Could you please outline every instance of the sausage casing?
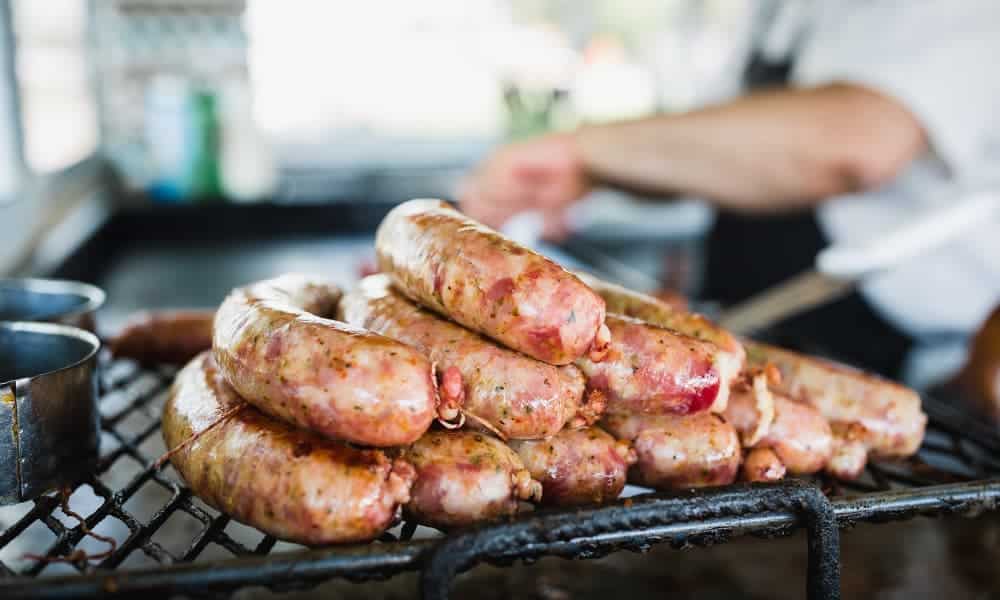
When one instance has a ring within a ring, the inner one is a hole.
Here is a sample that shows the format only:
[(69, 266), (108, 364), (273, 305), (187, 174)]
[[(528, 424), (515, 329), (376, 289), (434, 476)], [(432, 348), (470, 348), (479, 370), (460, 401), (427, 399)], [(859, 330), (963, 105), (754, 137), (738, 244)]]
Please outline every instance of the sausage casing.
[(744, 436), (744, 445), (753, 448), (769, 448), (791, 474), (808, 474), (817, 472), (827, 465), (833, 451), (833, 437), (830, 425), (812, 406), (797, 402), (776, 391), (770, 393), (773, 405), (764, 431), (749, 443), (745, 432), (760, 430), (758, 421), (766, 418), (753, 408), (757, 403), (752, 389), (736, 385), (723, 416)]
[(605, 309), (603, 300), (574, 276), (550, 260), (465, 217), (440, 200), (412, 200), (395, 207), (383, 220), (376, 233), (376, 253), (380, 270), (389, 274), (402, 292), (415, 301), (467, 327), (494, 339), (508, 347), (550, 364), (566, 365), (591, 350), (599, 353), (606, 336), (603, 328)]
[(518, 513), (521, 500), (540, 499), (542, 492), (541, 484), (533, 480), (516, 453), (498, 439), (483, 433), (466, 430), (449, 431), (433, 430), (403, 451), (403, 457), (415, 467), (417, 475), (411, 493), (411, 499), (404, 509), (407, 517), (419, 523), (443, 529), (459, 527)]
[(770, 447), (758, 447), (747, 450), (741, 469), (743, 479), (752, 482), (769, 482), (778, 481), (784, 478), (787, 472), (785, 464)]
[[(749, 340), (738, 341), (731, 333), (699, 315), (677, 311), (652, 297), (625, 289), (589, 276), (581, 275), (582, 279), (604, 298), (609, 313), (619, 312), (660, 326), (715, 343), (730, 358), (724, 359), (723, 373), (730, 373), (735, 378), (742, 372), (743, 357), (748, 368), (762, 368), (769, 364), (775, 364), (781, 373), (781, 382), (774, 388), (792, 399), (814, 406), (834, 428), (850, 426), (855, 432), (847, 449), (837, 454), (854, 469), (865, 462), (858, 459), (858, 445), (863, 445), (878, 456), (895, 457), (909, 456), (916, 452), (922, 442), (927, 419), (921, 408), (919, 396), (912, 390), (890, 381), (838, 364)], [(712, 407), (720, 412), (725, 408)]]
[(609, 314), (606, 319), (611, 335), (607, 353), (599, 363), (587, 357), (579, 358), (576, 363), (586, 376), (588, 387), (602, 391), (606, 397), (606, 412), (611, 413), (688, 414), (708, 410), (722, 393), (728, 394), (729, 383), (722, 381), (714, 361), (716, 354), (714, 345), (630, 318)]
[[(576, 367), (570, 365), (559, 367), (544, 363), (503, 347), (484, 337), (416, 305), (393, 288), (385, 275), (373, 275), (361, 281), (358, 287), (343, 297), (338, 314), (345, 322), (382, 334), (410, 345), (425, 353), (442, 373), (455, 369), (460, 376), (464, 395), (463, 410), (485, 421), (508, 439), (534, 439), (552, 436), (579, 413), (584, 390), (583, 376)], [(597, 418), (590, 411), (585, 420), (592, 421)], [(468, 424), (475, 424), (477, 420), (469, 419)]]
[(118, 358), (128, 358), (144, 364), (158, 364), (162, 363), (180, 365), (185, 364), (198, 354), (211, 347), (214, 312), (207, 310), (166, 310), (139, 313), (131, 317), (121, 332), (112, 339), (109, 344), (112, 355)]
[(760, 367), (773, 363), (781, 373), (780, 382), (771, 386), (777, 391), (797, 401), (811, 405), (836, 428), (851, 425), (855, 441), (862, 443), (876, 456), (891, 457), (904, 457), (916, 453), (923, 439), (927, 418), (922, 411), (920, 397), (915, 391), (893, 382), (840, 364), (755, 342), (746, 343), (749, 366)]
[[(716, 361), (722, 382), (734, 382), (744, 369), (746, 358), (744, 347), (734, 335), (700, 314), (681, 310), (657, 298), (628, 289), (599, 279), (589, 274), (577, 273), (582, 280), (605, 300), (607, 312), (636, 318), (647, 323), (714, 344), (718, 350)], [(716, 413), (725, 410), (726, 396), (720, 396), (717, 405), (712, 408)]]
[(565, 429), (548, 440), (510, 441), (511, 448), (516, 451), (533, 478), (542, 483), (542, 504), (564, 506), (607, 502), (617, 498), (625, 486), (628, 466), (636, 461), (636, 455), (627, 442), (616, 439), (596, 426), (582, 429)]
[(220, 370), (240, 395), (266, 413), (325, 436), (371, 446), (397, 446), (415, 441), (426, 431), (436, 415), (436, 391), (430, 362), (417, 350), (392, 339), (322, 317), (333, 314), (340, 293), (335, 288), (303, 276), (289, 275), (234, 290), (223, 302), (215, 317), (213, 351)]
[(741, 450), (738, 436), (734, 428), (717, 414), (705, 412), (685, 416), (665, 415), (605, 415), (601, 426), (619, 439), (630, 440), (637, 456), (637, 461), (629, 471), (629, 482), (661, 489), (675, 489), (723, 485), (733, 482), (740, 468)]
[(243, 402), (218, 373), (210, 354), (206, 352), (197, 357), (178, 373), (163, 411), (162, 431), (167, 448), (173, 449), (198, 436), (172, 455), (170, 461), (196, 494), (214, 507), (247, 524), (279, 538), (312, 545), (368, 541), (376, 537), (394, 522), (400, 504), (407, 502), (415, 474), (413, 468), (403, 460), (390, 461), (381, 450), (363, 450), (292, 427), (247, 406), (215, 426), (220, 416)]

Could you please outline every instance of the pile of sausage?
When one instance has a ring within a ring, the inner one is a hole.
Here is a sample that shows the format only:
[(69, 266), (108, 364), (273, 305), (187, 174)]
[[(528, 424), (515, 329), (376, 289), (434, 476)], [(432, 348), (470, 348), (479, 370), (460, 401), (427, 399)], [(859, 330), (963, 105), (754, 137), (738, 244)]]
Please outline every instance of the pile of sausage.
[(920, 444), (926, 419), (913, 391), (842, 367), (737, 338), (705, 319), (650, 297), (564, 270), (551, 261), (466, 218), (444, 202), (414, 199), (391, 210), (375, 234), (378, 270), (346, 294), (322, 279), (290, 274), (234, 290), (213, 314), (183, 312), (151, 315), (130, 325), (112, 344), (113, 353), (147, 361), (192, 358), (177, 376), (164, 410), (163, 433), (174, 466), (196, 494), (215, 507), (274, 536), (312, 545), (371, 540), (394, 523), (401, 510), (409, 520), (444, 529), (510, 516), (534, 504), (569, 505), (609, 501), (619, 496), (627, 481), (656, 488), (683, 488), (726, 484), (738, 479), (764, 481), (825, 470), (839, 477), (857, 477), (870, 454), (887, 457), (912, 455)]

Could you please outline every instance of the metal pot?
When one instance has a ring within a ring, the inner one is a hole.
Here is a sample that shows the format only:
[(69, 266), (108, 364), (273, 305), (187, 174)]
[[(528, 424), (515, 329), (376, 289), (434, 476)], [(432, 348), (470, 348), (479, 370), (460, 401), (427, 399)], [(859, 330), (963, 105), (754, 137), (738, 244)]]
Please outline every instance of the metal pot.
[(0, 279), (0, 321), (39, 321), (59, 323), (79, 327), (91, 332), (95, 332), (95, 313), (105, 302), (105, 293), (97, 287), (88, 284), (72, 281), (22, 278), (20, 279)]
[(50, 323), (0, 322), (0, 504), (16, 503), (34, 498), (51, 489), (74, 482), (94, 468), (98, 457), (99, 433), (99, 417), (96, 405), (97, 381), (95, 374), (100, 343), (96, 336), (79, 328)]

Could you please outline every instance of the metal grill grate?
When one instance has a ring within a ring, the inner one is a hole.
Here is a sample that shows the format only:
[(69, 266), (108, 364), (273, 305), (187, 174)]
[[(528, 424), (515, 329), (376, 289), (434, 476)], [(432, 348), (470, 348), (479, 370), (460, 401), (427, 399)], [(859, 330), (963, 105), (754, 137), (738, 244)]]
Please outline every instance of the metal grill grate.
[[(0, 509), (0, 596), (45, 592), (52, 597), (77, 597), (119, 590), (115, 574), (128, 570), (130, 590), (181, 590), (186, 593), (223, 594), (245, 585), (300, 588), (338, 575), (362, 581), (434, 564), (433, 552), (467, 534), (449, 537), (440, 545), (440, 534), (430, 530), (413, 541), (416, 526), (404, 523), (369, 546), (311, 550), (276, 540), (235, 522), (194, 498), (170, 465), (156, 472), (151, 465), (165, 451), (159, 433), (159, 416), (173, 370), (148, 371), (121, 361), (103, 363), (101, 386), (102, 455), (96, 472), (74, 488), (68, 507), (85, 518), (86, 527), (116, 540), (117, 547), (98, 561), (65, 561), (75, 549), (95, 554), (108, 550), (106, 543), (86, 535), (84, 527), (63, 512), (59, 495), (50, 494), (31, 502)], [(641, 550), (660, 540), (686, 544), (716, 543), (744, 533), (781, 534), (803, 524), (791, 506), (766, 499), (799, 492), (803, 486), (793, 482), (779, 486), (742, 486), (684, 494), (653, 494), (621, 501), (609, 507), (573, 512), (569, 526), (558, 523), (569, 511), (543, 511), (512, 523), (477, 527), (472, 534), (487, 539), (514, 536), (516, 543), (485, 547), (474, 556), (462, 558), (449, 574), (480, 559), (502, 562), (548, 554), (576, 557), (600, 556), (618, 548)], [(946, 405), (927, 398), (924, 404), (932, 423), (920, 455), (907, 461), (873, 464), (857, 482), (818, 481), (832, 501), (823, 501), (841, 526), (858, 521), (878, 521), (941, 512), (973, 512), (996, 508), (1000, 493), (1000, 439), (991, 430)], [(524, 527), (551, 532), (535, 541)], [(26, 552), (57, 559), (53, 561), (27, 559)]]

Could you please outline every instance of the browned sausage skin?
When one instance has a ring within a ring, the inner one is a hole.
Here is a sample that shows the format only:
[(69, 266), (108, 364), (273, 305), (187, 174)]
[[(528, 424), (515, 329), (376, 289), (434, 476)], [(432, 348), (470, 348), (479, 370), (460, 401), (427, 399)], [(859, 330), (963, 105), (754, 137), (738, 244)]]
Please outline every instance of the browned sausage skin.
[(179, 372), (164, 408), (162, 430), (167, 448), (174, 449), (198, 435), (194, 441), (176, 451), (169, 459), (196, 495), (214, 507), (247, 524), (282, 539), (313, 545), (369, 541), (389, 527), (397, 516), (399, 504), (407, 502), (415, 473), (411, 465), (400, 459), (391, 462), (381, 451), (359, 449), (295, 428), (263, 414), (249, 405), (212, 428), (221, 415), (243, 402), (220, 376), (209, 353), (201, 354)]
[(765, 447), (759, 447), (748, 450), (741, 468), (742, 477), (745, 481), (754, 482), (768, 482), (779, 481), (785, 477), (787, 470), (783, 462), (771, 448)]
[(375, 240), (378, 265), (408, 297), (461, 324), (496, 340), (508, 347), (553, 365), (564, 365), (589, 352), (599, 356), (608, 337), (604, 326), (605, 308), (602, 299), (572, 275), (550, 260), (467, 218), (443, 201), (422, 199), (405, 202), (390, 211), (377, 230)]
[(608, 315), (606, 319), (611, 335), (608, 352), (599, 363), (584, 357), (576, 362), (587, 378), (587, 387), (604, 392), (607, 400), (606, 412), (618, 413), (671, 414), (688, 414), (709, 410), (722, 395), (728, 396), (729, 382), (722, 382), (716, 362), (717, 350), (713, 345), (629, 318), (616, 315)]
[(214, 311), (206, 310), (165, 310), (161, 311), (145, 311), (131, 316), (122, 331), (110, 341), (109, 346), (113, 357), (131, 359), (144, 364), (170, 364), (181, 365), (185, 364), (202, 351), (211, 348)]
[(676, 489), (722, 485), (733, 482), (740, 468), (741, 452), (738, 435), (733, 427), (716, 413), (699, 413), (685, 416), (665, 415), (605, 415), (601, 426), (617, 438), (631, 441), (637, 456), (637, 462), (629, 471), (629, 482), (661, 489)]
[[(850, 439), (838, 445), (837, 463), (851, 466), (837, 471), (841, 473), (858, 472), (865, 462), (858, 458), (860, 444), (877, 456), (896, 457), (909, 456), (916, 452), (922, 442), (927, 419), (920, 406), (920, 398), (914, 391), (895, 383), (842, 365), (749, 340), (743, 340), (747, 369), (761, 369), (772, 363), (780, 370), (781, 379), (774, 389), (794, 400), (811, 405), (830, 423), (834, 430), (851, 426), (853, 432)], [(716, 343), (723, 350), (736, 347), (740, 342), (728, 332), (700, 316), (689, 313), (680, 313), (654, 298), (612, 285), (589, 276), (582, 276), (583, 280), (605, 299), (608, 312), (621, 312), (648, 322)]]
[(794, 400), (813, 406), (834, 428), (851, 426), (854, 441), (862, 443), (877, 457), (903, 457), (913, 455), (918, 449), (923, 439), (927, 418), (921, 408), (920, 397), (915, 391), (895, 383), (840, 364), (752, 341), (745, 341), (749, 367), (758, 367), (773, 363), (780, 372), (780, 382), (773, 386), (775, 390)]
[(540, 500), (542, 493), (542, 486), (532, 478), (517, 455), (499, 440), (486, 434), (468, 430), (450, 431), (432, 430), (403, 451), (403, 457), (416, 468), (417, 477), (412, 489), (410, 502), (404, 507), (407, 517), (419, 523), (443, 529), (458, 527), (516, 514), (522, 500)]
[[(763, 375), (754, 381), (758, 388), (745, 384), (735, 385), (724, 417), (741, 433), (744, 447), (755, 449), (770, 449), (773, 455), (758, 452), (757, 457), (767, 456), (769, 461), (778, 460), (781, 464), (780, 473), (787, 471), (793, 474), (811, 474), (823, 469), (830, 460), (833, 450), (833, 435), (829, 424), (814, 408), (808, 405), (792, 401), (782, 394), (768, 390)], [(776, 468), (770, 468), (767, 472), (771, 477), (780, 470)], [(770, 402), (760, 399), (763, 394)]]
[(543, 488), (542, 503), (548, 505), (567, 506), (611, 501), (618, 497), (625, 485), (628, 466), (636, 462), (636, 454), (626, 441), (616, 439), (596, 426), (583, 429), (565, 429), (550, 439), (510, 442), (511, 448), (517, 452), (534, 479), (540, 481)]
[[(745, 351), (739, 340), (729, 332), (700, 314), (679, 310), (670, 304), (652, 296), (644, 294), (607, 282), (585, 273), (577, 273), (581, 280), (597, 293), (605, 300), (607, 312), (635, 318), (655, 326), (665, 328), (683, 335), (714, 344), (718, 351), (716, 362), (722, 382), (731, 383), (737, 379), (745, 366)], [(712, 411), (719, 412), (725, 410), (725, 396), (721, 396)]]
[[(340, 294), (336, 288), (305, 276), (288, 275), (234, 290), (223, 302), (215, 317), (213, 351), (221, 372), (241, 396), (265, 412), (326, 436), (370, 446), (398, 446), (415, 441), (426, 431), (438, 412), (436, 389), (431, 363), (416, 349), (386, 337), (322, 317), (333, 313)], [(454, 418), (458, 406), (446, 401), (441, 408), (442, 418)]]
[(476, 417), (466, 421), (471, 426), (482, 420), (502, 436), (511, 439), (535, 439), (553, 436), (568, 423), (579, 418), (582, 425), (595, 421), (604, 406), (581, 406), (584, 390), (583, 375), (572, 365), (557, 367), (504, 348), (484, 337), (416, 305), (393, 288), (386, 275), (373, 275), (361, 281), (356, 289), (347, 294), (340, 302), (339, 315), (343, 321), (406, 343), (423, 352), (445, 374), (443, 388), (453, 385), (449, 378), (453, 372), (463, 397), (463, 410)]

